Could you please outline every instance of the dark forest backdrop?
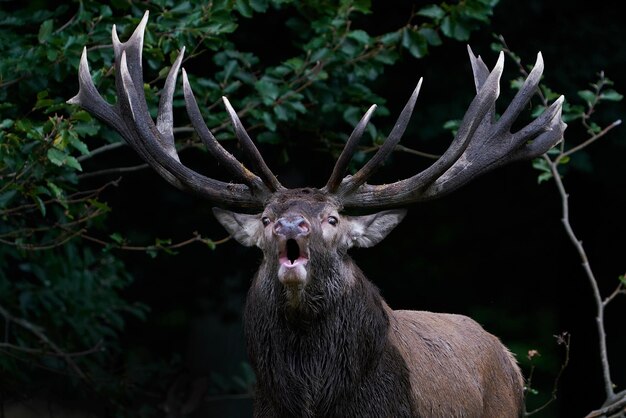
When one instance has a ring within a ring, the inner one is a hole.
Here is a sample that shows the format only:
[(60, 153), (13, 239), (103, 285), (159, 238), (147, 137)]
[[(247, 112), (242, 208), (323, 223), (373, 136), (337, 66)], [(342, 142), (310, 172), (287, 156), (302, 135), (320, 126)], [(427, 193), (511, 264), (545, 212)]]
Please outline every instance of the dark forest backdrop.
[[(18, 403), (36, 406), (47, 402), (104, 416), (166, 416), (187, 416), (250, 417), (253, 377), (247, 365), (241, 329), (241, 313), (246, 290), (262, 254), (231, 241), (211, 215), (211, 204), (172, 188), (150, 169), (104, 171), (143, 163), (129, 147), (114, 145), (120, 138), (64, 101), (76, 94), (78, 61), (83, 44), (90, 48), (89, 63), (101, 91), (112, 91), (110, 28), (115, 22), (124, 41), (147, 7), (151, 10), (145, 57), (152, 106), (175, 51), (184, 44), (192, 56), (185, 64), (208, 124), (233, 151), (237, 152), (219, 97), (226, 93), (238, 110), (249, 110), (242, 117), (273, 171), (285, 186), (323, 185), (353, 124), (373, 101), (381, 105), (366, 145), (369, 149), (386, 134), (421, 75), (425, 81), (412, 122), (401, 144), (411, 149), (440, 154), (451, 141), (450, 120), (460, 119), (474, 94), (466, 44), (491, 67), (497, 59), (495, 33), (529, 67), (540, 50), (545, 60), (544, 85), (567, 98), (569, 116), (585, 112), (586, 93), (602, 72), (614, 82), (592, 116), (600, 129), (623, 117), (626, 105), (618, 99), (626, 84), (626, 54), (624, 21), (611, 2), (480, 0), (438, 5), (422, 1), (322, 2), (252, 1), (222, 2), (118, 2), (68, 2), (60, 6), (45, 1), (0, 2), (0, 339), (0, 406), (7, 412)], [(526, 404), (532, 410), (549, 399), (567, 350), (553, 337), (567, 331), (571, 335), (569, 363), (559, 379), (557, 398), (536, 417), (582, 417), (604, 401), (593, 297), (579, 258), (562, 225), (560, 197), (552, 180), (538, 183), (539, 172), (527, 161), (494, 171), (443, 199), (413, 206), (399, 228), (374, 249), (354, 251), (353, 256), (393, 308), (453, 312), (473, 317), (514, 351), (533, 387)], [(571, 222), (583, 243), (603, 295), (611, 294), (625, 273), (626, 181), (622, 167), (626, 151), (624, 127), (617, 127), (561, 167), (569, 195)], [(606, 307), (608, 349), (616, 391), (626, 388), (625, 300), (622, 296)], [(195, 148), (178, 92), (176, 123), (184, 162), (205, 174), (225, 179), (203, 150)], [(430, 161), (407, 152), (396, 152), (373, 181), (384, 182), (412, 175)], [(515, 94), (509, 83), (520, 76), (517, 65), (507, 56), (499, 110)], [(568, 148), (590, 137), (575, 118), (565, 133)], [(277, 105), (290, 86), (300, 90)], [(317, 58), (328, 63), (322, 70), (314, 68)], [(105, 151), (95, 156), (83, 147)], [(529, 350), (541, 353), (529, 362)], [(354, 167), (368, 155), (364, 149)]]

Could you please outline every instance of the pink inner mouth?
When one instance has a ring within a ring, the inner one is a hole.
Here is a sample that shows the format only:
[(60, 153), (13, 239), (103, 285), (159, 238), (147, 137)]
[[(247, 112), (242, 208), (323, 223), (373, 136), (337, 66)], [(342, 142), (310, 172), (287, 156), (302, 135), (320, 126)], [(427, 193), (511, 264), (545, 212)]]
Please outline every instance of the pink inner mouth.
[(285, 243), (284, 247), (280, 253), (279, 258), (279, 264), (284, 267), (289, 269), (297, 267), (306, 265), (308, 261), (308, 255), (301, 247), (295, 239), (288, 239)]
[(308, 262), (308, 258), (302, 257), (300, 257), (294, 260), (290, 260), (289, 258), (285, 257), (279, 257), (279, 264), (287, 268), (294, 268), (300, 265), (304, 265)]

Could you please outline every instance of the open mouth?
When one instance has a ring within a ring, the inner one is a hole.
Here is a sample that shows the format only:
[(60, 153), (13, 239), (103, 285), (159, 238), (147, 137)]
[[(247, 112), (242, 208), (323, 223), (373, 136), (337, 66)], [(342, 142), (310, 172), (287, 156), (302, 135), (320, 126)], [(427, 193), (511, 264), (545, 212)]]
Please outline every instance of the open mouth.
[(279, 264), (284, 267), (289, 268), (294, 268), (298, 266), (306, 264), (308, 261), (308, 252), (306, 247), (303, 243), (299, 243), (296, 239), (291, 238), (281, 243), (281, 247), (279, 255)]

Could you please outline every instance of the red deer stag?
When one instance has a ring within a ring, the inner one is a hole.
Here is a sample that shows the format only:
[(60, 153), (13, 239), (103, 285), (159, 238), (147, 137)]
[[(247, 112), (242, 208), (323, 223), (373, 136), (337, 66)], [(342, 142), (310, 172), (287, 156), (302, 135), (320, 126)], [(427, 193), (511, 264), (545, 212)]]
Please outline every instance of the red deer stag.
[[(227, 183), (203, 176), (182, 164), (174, 147), (172, 99), (183, 51), (172, 66), (161, 95), (156, 123), (150, 117), (144, 95), (141, 57), (147, 13), (129, 40), (121, 43), (113, 27), (117, 104), (111, 105), (100, 96), (90, 75), (85, 51), (82, 56), (79, 71), (80, 92), (68, 102), (81, 106), (114, 128), (172, 186), (201, 195), (221, 207), (246, 211), (238, 214), (225, 209), (214, 209), (215, 217), (242, 245), (259, 247), (265, 255), (248, 292), (244, 322), (249, 358), (257, 376), (254, 417), (518, 417), (523, 411), (523, 379), (514, 358), (501, 342), (468, 317), (419, 311), (394, 311), (387, 305), (377, 290), (346, 253), (352, 247), (371, 247), (383, 239), (402, 219), (406, 211), (394, 208), (444, 195), (483, 173), (510, 162), (539, 156), (561, 140), (565, 126), (561, 119), (562, 97), (553, 103), (537, 119), (512, 134), (511, 127), (536, 90), (544, 67), (540, 53), (531, 73), (504, 113), (496, 119), (495, 107), (504, 60), (502, 53), (491, 73), (481, 59), (469, 51), (477, 95), (473, 99), (449, 148), (434, 164), (409, 178), (385, 185), (370, 185), (365, 182), (393, 150), (407, 126), (421, 86), (421, 79), (385, 142), (371, 159), (355, 175), (343, 175), (375, 107), (369, 109), (353, 131), (324, 188), (285, 189), (268, 168), (227, 99), (223, 98), (237, 137), (252, 167), (250, 171), (218, 143), (205, 124), (183, 69), (183, 88), (187, 111), (197, 135), (237, 183)], [(388, 209), (365, 216), (347, 216), (344, 209)]]

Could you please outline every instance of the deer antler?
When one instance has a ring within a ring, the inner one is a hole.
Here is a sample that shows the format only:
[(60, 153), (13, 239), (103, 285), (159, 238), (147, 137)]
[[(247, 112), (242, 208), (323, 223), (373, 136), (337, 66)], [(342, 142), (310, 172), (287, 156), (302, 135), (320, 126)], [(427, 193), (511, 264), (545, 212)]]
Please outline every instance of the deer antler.
[[(378, 208), (402, 206), (414, 202), (433, 199), (452, 191), (479, 175), (515, 160), (532, 158), (541, 155), (561, 140), (566, 125), (561, 120), (562, 95), (535, 120), (515, 133), (510, 132), (512, 125), (537, 89), (543, 69), (543, 59), (539, 52), (535, 66), (502, 116), (496, 120), (495, 103), (499, 93), (499, 82), (505, 58), (502, 53), (491, 73), (480, 57), (476, 57), (468, 46), (477, 94), (470, 104), (453, 141), (445, 153), (431, 166), (410, 178), (383, 185), (370, 185), (365, 182), (396, 147), (408, 124), (422, 84), (421, 79), (401, 113), (389, 136), (374, 156), (354, 175), (341, 178), (376, 107), (372, 106), (356, 126), (336, 164), (323, 192), (335, 195), (347, 207)], [(79, 70), (79, 92), (68, 103), (78, 104), (117, 130), (130, 146), (169, 183), (182, 190), (190, 190), (220, 205), (260, 210), (273, 193), (284, 189), (266, 165), (228, 100), (224, 97), (224, 103), (244, 153), (252, 163), (253, 173), (221, 146), (206, 126), (183, 68), (183, 88), (187, 111), (196, 132), (209, 151), (239, 183), (227, 183), (201, 175), (181, 163), (174, 144), (172, 102), (178, 71), (182, 63), (184, 48), (170, 69), (160, 99), (156, 124), (150, 116), (144, 93), (141, 58), (144, 33), (148, 18), (147, 11), (129, 40), (123, 43), (119, 41), (114, 25), (112, 35), (115, 57), (117, 102), (114, 106), (106, 102), (98, 92), (89, 73), (86, 48), (82, 55)]]
[(204, 176), (188, 168), (181, 163), (174, 144), (172, 103), (177, 74), (183, 59), (184, 47), (170, 69), (160, 99), (156, 125), (150, 116), (143, 89), (142, 64), (141, 60), (144, 34), (148, 18), (147, 10), (128, 42), (119, 42), (115, 26), (112, 31), (112, 36), (115, 59), (115, 76), (118, 101), (114, 106), (106, 102), (95, 87), (89, 71), (86, 48), (82, 55), (79, 70), (79, 93), (67, 102), (79, 105), (114, 128), (137, 153), (165, 179), (177, 188), (194, 192), (212, 201), (225, 206), (244, 208), (261, 208), (272, 193), (283, 188), (263, 161), (258, 151), (243, 128), (232, 106), (225, 100), (227, 109), (244, 152), (252, 159), (253, 166), (262, 177), (258, 177), (221, 146), (209, 130), (204, 122), (184, 70), (183, 75), (184, 94), (187, 110), (195, 130), (210, 152), (240, 184), (227, 183)]
[[(349, 158), (342, 155), (336, 165), (326, 190), (337, 195), (346, 207), (375, 208), (396, 207), (419, 201), (429, 200), (451, 192), (481, 174), (513, 161), (532, 158), (544, 153), (561, 140), (566, 126), (561, 119), (562, 95), (535, 120), (515, 133), (510, 132), (513, 123), (536, 91), (543, 69), (543, 59), (539, 52), (534, 68), (508, 107), (497, 121), (495, 115), (495, 103), (499, 93), (499, 82), (505, 58), (501, 52), (494, 69), (490, 72), (480, 57), (476, 57), (468, 46), (477, 93), (470, 105), (450, 146), (444, 154), (428, 168), (407, 179), (384, 185), (370, 185), (365, 182), (396, 145), (405, 129), (413, 109), (421, 84), (421, 80), (400, 115), (391, 133), (377, 153), (366, 165), (353, 176), (347, 176), (339, 183), (337, 179), (346, 168)], [(372, 110), (371, 108), (354, 131), (362, 133)], [(346, 150), (355, 148), (359, 135), (353, 135), (346, 146)]]

